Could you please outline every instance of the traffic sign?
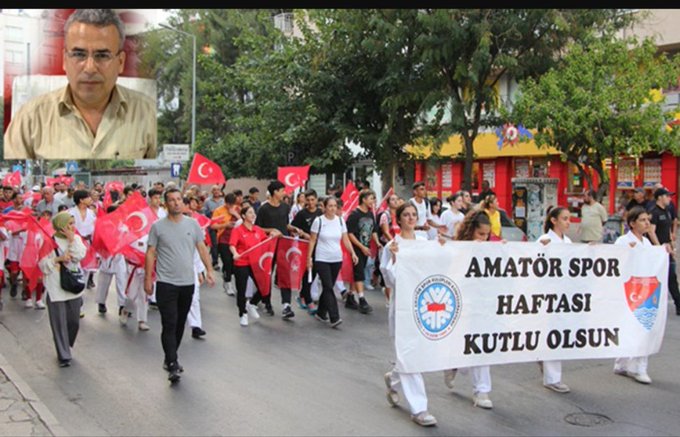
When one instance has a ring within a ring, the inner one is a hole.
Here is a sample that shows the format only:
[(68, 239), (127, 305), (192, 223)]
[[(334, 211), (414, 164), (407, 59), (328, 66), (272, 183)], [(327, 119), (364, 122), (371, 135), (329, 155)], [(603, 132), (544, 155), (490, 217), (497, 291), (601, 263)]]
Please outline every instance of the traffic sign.
[(165, 144), (163, 147), (163, 156), (165, 161), (170, 162), (185, 162), (189, 160), (189, 144)]
[(78, 163), (75, 161), (67, 161), (65, 164), (66, 169), (66, 173), (72, 174), (78, 172), (79, 170)]
[(23, 166), (20, 164), (16, 164), (12, 166), (12, 172), (18, 171), (21, 172), (23, 171)]
[(181, 163), (175, 162), (171, 164), (170, 169), (170, 173), (171, 177), (176, 178), (180, 176), (181, 171), (182, 167)]

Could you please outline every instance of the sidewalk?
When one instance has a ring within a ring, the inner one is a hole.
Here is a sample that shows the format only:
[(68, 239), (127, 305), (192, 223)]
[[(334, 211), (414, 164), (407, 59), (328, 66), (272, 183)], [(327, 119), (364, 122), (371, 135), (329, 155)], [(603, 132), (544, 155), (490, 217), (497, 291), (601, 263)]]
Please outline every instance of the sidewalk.
[(0, 436), (63, 436), (67, 434), (52, 414), (20, 376), (7, 362), (2, 354), (0, 354)]

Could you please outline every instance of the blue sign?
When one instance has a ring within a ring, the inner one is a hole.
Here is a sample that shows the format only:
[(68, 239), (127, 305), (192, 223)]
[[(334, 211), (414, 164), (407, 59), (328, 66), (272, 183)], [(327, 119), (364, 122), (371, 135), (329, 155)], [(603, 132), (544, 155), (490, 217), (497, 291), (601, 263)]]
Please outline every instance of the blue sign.
[(182, 167), (181, 163), (176, 162), (171, 164), (170, 169), (170, 173), (171, 177), (175, 178), (180, 176), (181, 171)]
[(12, 168), (12, 172), (19, 171), (19, 172), (23, 172), (23, 166), (20, 164), (14, 164)]
[(72, 174), (76, 172), (78, 172), (79, 168), (77, 162), (75, 161), (67, 161), (65, 165), (66, 167), (66, 171), (67, 173)]

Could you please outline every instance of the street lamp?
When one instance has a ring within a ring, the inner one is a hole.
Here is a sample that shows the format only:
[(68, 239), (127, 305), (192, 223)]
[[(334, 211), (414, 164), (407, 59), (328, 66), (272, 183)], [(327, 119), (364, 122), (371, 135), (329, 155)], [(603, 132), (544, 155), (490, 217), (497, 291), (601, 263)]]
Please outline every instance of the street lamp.
[(191, 145), (190, 150), (193, 150), (194, 145), (195, 141), (196, 125), (196, 36), (190, 33), (174, 28), (162, 23), (158, 23), (160, 27), (180, 33), (187, 36), (191, 37), (193, 41), (193, 56), (192, 60), (193, 62), (192, 69), (193, 73), (192, 80), (192, 115), (191, 138)]

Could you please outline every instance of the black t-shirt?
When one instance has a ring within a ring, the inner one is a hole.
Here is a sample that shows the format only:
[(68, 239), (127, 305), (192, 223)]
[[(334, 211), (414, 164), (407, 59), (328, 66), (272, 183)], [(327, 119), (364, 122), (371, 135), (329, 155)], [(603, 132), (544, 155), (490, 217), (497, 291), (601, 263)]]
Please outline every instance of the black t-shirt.
[(671, 242), (671, 234), (673, 219), (667, 207), (665, 210), (661, 208), (655, 203), (649, 211), (651, 218), (651, 223), (656, 226), (655, 233), (660, 244)]
[(321, 210), (318, 207), (314, 212), (310, 212), (306, 207), (297, 213), (292, 221), (291, 225), (296, 227), (302, 230), (308, 234), (311, 232), (311, 226), (314, 219), (322, 214)]
[(626, 211), (630, 211), (633, 207), (639, 206), (644, 208), (646, 210), (650, 209), (651, 206), (653, 206), (650, 201), (644, 199), (642, 203), (638, 203), (635, 199), (631, 199), (626, 206)]
[(372, 233), (377, 232), (377, 229), (375, 217), (372, 211), (363, 212), (357, 207), (349, 216), (346, 223), (348, 232), (354, 235), (358, 239), (360, 243), (369, 248)]
[(285, 236), (290, 236), (287, 228), (290, 206), (283, 202), (277, 207), (273, 206), (268, 202), (260, 206), (256, 219), (255, 224), (262, 228), (274, 228), (280, 231)]

